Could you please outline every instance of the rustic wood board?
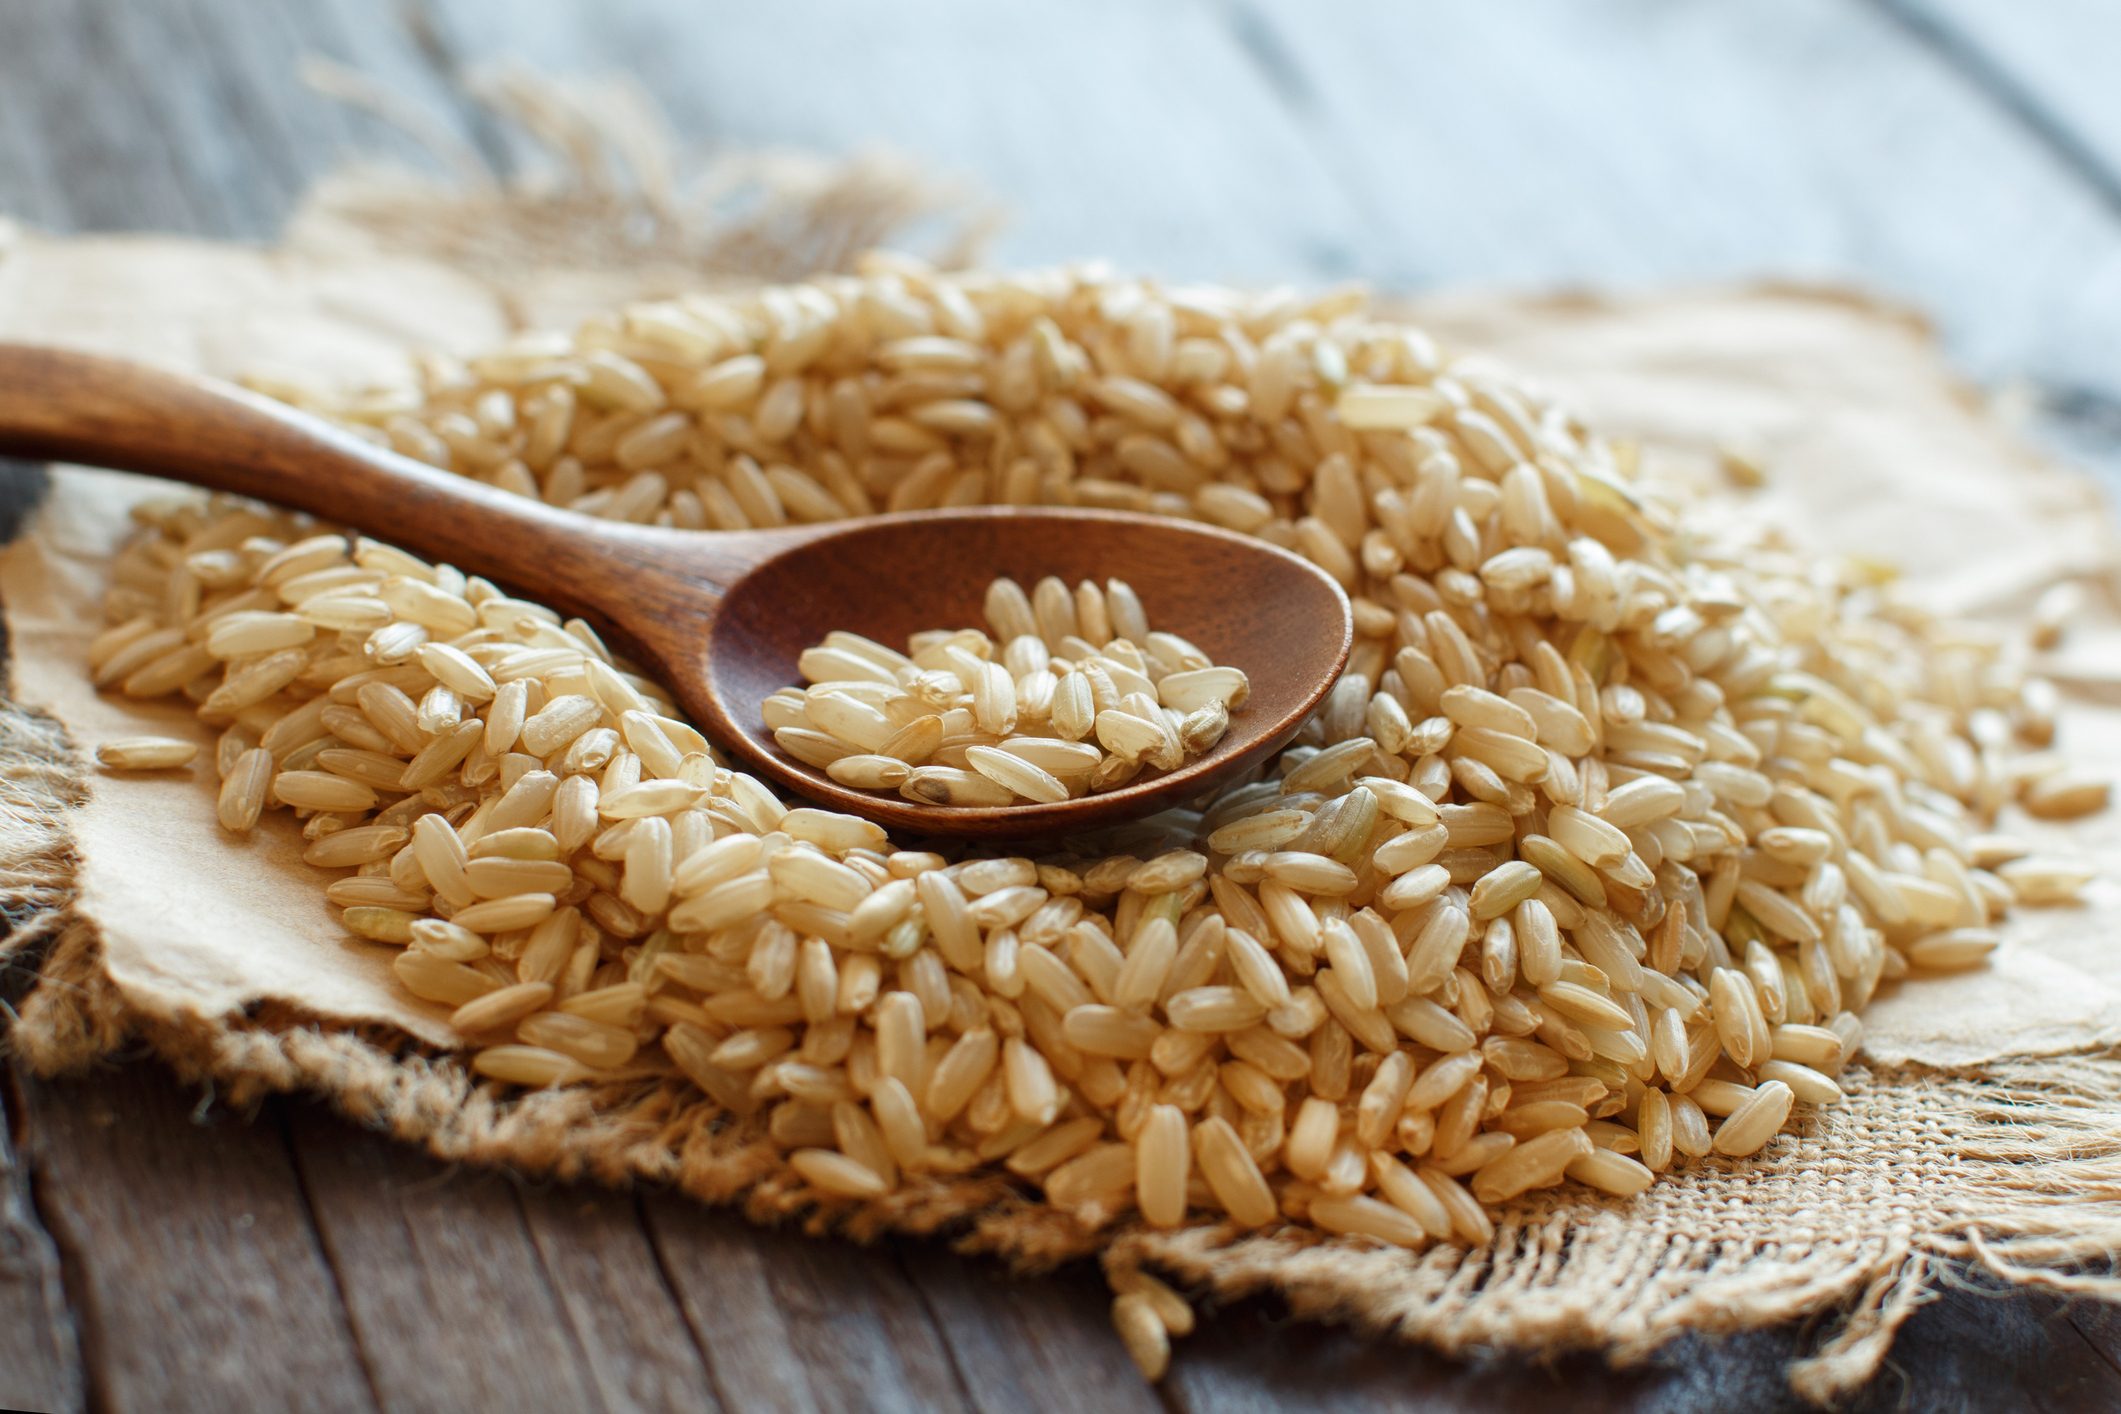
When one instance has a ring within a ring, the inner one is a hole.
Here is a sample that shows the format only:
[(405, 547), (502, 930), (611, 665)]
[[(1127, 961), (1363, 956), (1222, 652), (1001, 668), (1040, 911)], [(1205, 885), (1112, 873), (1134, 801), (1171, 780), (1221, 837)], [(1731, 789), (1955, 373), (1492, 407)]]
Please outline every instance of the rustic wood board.
[(213, 1114), (210, 1129), (200, 1123), (203, 1097), (185, 1095), (159, 1070), (137, 1066), (114, 1074), (55, 1084), (23, 1080), (20, 1119), (28, 1131), (40, 1214), (62, 1254), (67, 1290), (79, 1327), (87, 1393), (94, 1406), (212, 1411), (261, 1406), (354, 1409), (373, 1407), (368, 1378), (355, 1344), (338, 1278), (321, 1243), (279, 1122), (246, 1123), (240, 1115)]
[[(35, 1205), (26, 1156), (17, 1153), (10, 1125), (0, 1124), (0, 1408), (57, 1408), (77, 1405), (82, 1397), (82, 1363), (75, 1322), (61, 1279), (58, 1249)], [(0, 1092), (11, 1088), (8, 1077), (0, 1076)]]
[[(1368, 0), (1323, 13), (1290, 0), (1089, 1), (1058, 11), (909, 0), (890, 7), (452, 0), (426, 11), (342, 1), (138, 0), (138, 4), (0, 7), (0, 211), (51, 227), (269, 234), (311, 179), (357, 153), (420, 154), (385, 125), (317, 98), (297, 73), (308, 54), (350, 65), (421, 106), (450, 137), (508, 167), (537, 156), (461, 98), (462, 76), (507, 54), (566, 71), (629, 69), (690, 142), (901, 148), (994, 193), (1016, 214), (996, 253), (1018, 262), (1099, 254), (1184, 277), (1415, 283), (1714, 279), (1769, 270), (1870, 279), (1925, 303), (1971, 368), (2052, 389), (2097, 457), (2121, 442), (2121, 276), (2121, 115), (2106, 62), (2121, 21), (2097, 0), (2009, 8), (1958, 0), (1815, 0), (1685, 8), (1649, 0), (1400, 6)], [(1107, 1325), (1101, 1280), (1087, 1268), (1023, 1282), (927, 1243), (860, 1248), (758, 1229), (667, 1195), (614, 1194), (447, 1167), (305, 1104), (280, 1101), (241, 1116), (142, 1063), (54, 1084), (9, 1071), (0, 1094), (0, 1405), (57, 1409), (1004, 1409), (1205, 1410), (1795, 1407), (1779, 1372), (1806, 1335), (1796, 1328), (1682, 1345), (1618, 1374), (1589, 1361), (1466, 1363), (1288, 1321), (1271, 1301), (1246, 1301), (1206, 1320), (1158, 1391), (1134, 1380)], [(2121, 1317), (2045, 1295), (1951, 1292), (1917, 1313), (1858, 1409), (2088, 1408), (2121, 1406)]]

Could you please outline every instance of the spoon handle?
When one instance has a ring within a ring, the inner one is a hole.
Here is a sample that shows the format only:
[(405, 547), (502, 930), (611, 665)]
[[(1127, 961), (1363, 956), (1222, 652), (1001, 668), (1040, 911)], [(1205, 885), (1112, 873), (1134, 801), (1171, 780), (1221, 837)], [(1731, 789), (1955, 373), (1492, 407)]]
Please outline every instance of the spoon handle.
[(757, 556), (742, 536), (704, 535), (605, 522), (502, 491), (376, 446), (347, 431), (237, 386), (98, 355), (41, 346), (0, 343), (0, 454), (140, 472), (306, 511), (538, 596), (564, 612), (613, 617), (613, 585), (623, 585), (626, 598), (665, 589), (704, 607), (742, 563)]

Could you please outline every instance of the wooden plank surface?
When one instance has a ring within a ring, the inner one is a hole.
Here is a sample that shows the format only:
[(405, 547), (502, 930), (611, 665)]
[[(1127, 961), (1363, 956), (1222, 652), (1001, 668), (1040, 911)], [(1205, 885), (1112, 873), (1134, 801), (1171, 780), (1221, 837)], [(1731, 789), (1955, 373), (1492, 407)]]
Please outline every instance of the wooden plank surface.
[[(507, 1176), (489, 1171), (468, 1182), (452, 1182), (416, 1153), (377, 1137), (355, 1135), (307, 1110), (293, 1115), (293, 1148), (299, 1176), (379, 1404), (388, 1409), (447, 1411), (478, 1406), (595, 1408), (599, 1405), (582, 1343), (552, 1284)], [(447, 1325), (449, 1359), (436, 1360), (436, 1327)]]
[(2121, 212), (2121, 86), (2114, 83), (2114, 60), (2121, 55), (2121, 9), (2104, 0), (2043, 0), (2037, 4), (1996, 4), (1973, 0), (1882, 0), (1888, 10), (2051, 148), (2110, 208)]
[[(997, 254), (1018, 262), (1101, 254), (1179, 277), (1410, 283), (1707, 278), (1771, 269), (1879, 280), (1933, 307), (1967, 362), (2121, 408), (2121, 218), (2097, 174), (2121, 148), (2109, 65), (2084, 65), (2085, 39), (2114, 29), (2099, 0), (2001, 8), (1960, 0), (1749, 0), (1711, 7), (1628, 0), (1303, 6), (1292, 0), (1093, 1), (1047, 10), (906, 0), (892, 7), (452, 0), (429, 12), (343, 0), (0, 6), (0, 210), (47, 225), (267, 235), (312, 179), (358, 152), (416, 153), (380, 124), (315, 97), (296, 72), (309, 53), (354, 66), (424, 108), (451, 136), (511, 165), (534, 156), (461, 98), (462, 75), (509, 54), (564, 71), (629, 70), (690, 143), (900, 147), (999, 196), (1017, 215)], [(300, 1103), (232, 1116), (143, 1065), (75, 1081), (0, 1086), (0, 1403), (35, 1408), (1003, 1409), (1208, 1410), (1793, 1407), (1780, 1367), (1812, 1337), (1803, 1328), (1681, 1344), (1639, 1370), (1611, 1374), (1591, 1361), (1469, 1363), (1288, 1321), (1272, 1301), (1239, 1302), (1180, 1345), (1171, 1381), (1151, 1392), (1125, 1367), (1094, 1270), (1022, 1283), (923, 1243), (864, 1249), (760, 1230), (668, 1195), (614, 1195), (450, 1168)], [(1951, 1293), (1915, 1314), (1883, 1375), (1851, 1408), (2121, 1408), (2121, 1317), (2043, 1296)], [(2093, 451), (2121, 439), (2087, 420)]]
[[(81, 1359), (74, 1323), (62, 1284), (57, 1246), (39, 1218), (31, 1191), (29, 1169), (6, 1122), (0, 1124), (0, 1408), (56, 1409), (77, 1407), (82, 1401)], [(12, 1088), (9, 1076), (0, 1072), (0, 1093)]]
[(678, 133), (725, 148), (797, 147), (835, 153), (882, 149), (915, 156), (924, 168), (1001, 201), (1010, 219), (997, 251), (1007, 260), (1035, 262), (1101, 257), (1189, 278), (1312, 279), (1349, 272), (1376, 229), (1359, 205), (1318, 166), (1214, 6), (1198, 0), (1143, 6), (1105, 0), (1053, 10), (921, 0), (878, 6), (799, 0), (775, 5), (773, 23), (743, 22), (737, 6), (700, 7), (685, 0), (638, 0), (596, 15), (563, 5), (451, 0), (434, 22), (439, 45), (462, 72), (503, 53), (550, 71), (625, 73), (658, 103)]
[[(715, 1409), (717, 1405), (711, 1358), (691, 1326), (641, 1216), (639, 1196), (582, 1187), (517, 1184), (517, 1198), (550, 1285), (577, 1340), (600, 1405), (607, 1410)], [(324, 1144), (337, 1138), (318, 1125), (317, 1135)], [(320, 1163), (329, 1153), (319, 1145)]]
[(236, 0), (156, 0), (118, 7), (64, 2), (0, 7), (0, 63), (7, 85), (0, 106), (0, 211), (57, 230), (165, 230), (218, 236), (261, 237), (277, 230), (311, 181), (356, 156), (420, 161), (421, 151), (392, 126), (312, 92), (300, 73), (305, 58), (318, 56), (360, 71), (468, 142), (469, 120), (463, 100), (391, 8), (338, 0), (252, 6)]
[(731, 1214), (708, 1212), (677, 1198), (656, 1198), (646, 1205), (647, 1221), (668, 1278), (714, 1365), (717, 1391), (730, 1409), (773, 1407), (835, 1411), (962, 1410), (970, 1404), (967, 1391), (928, 1310), (888, 1251), (807, 1239), (795, 1232), (751, 1229)]
[[(2114, 60), (2121, 55), (2121, 8), (2101, 0), (2044, 0), (2036, 5), (1982, 3), (1978, 0), (1883, 0), (1884, 6), (1918, 42), (2011, 117), (2113, 212), (2121, 215), (2121, 85), (2114, 81)], [(2109, 376), (2078, 365), (2073, 351), (2087, 340), (2114, 349), (2110, 321), (2057, 334), (2065, 355), (2040, 387), (2049, 423), (2065, 450), (2086, 459), (2121, 487), (2121, 387)], [(2090, 276), (2088, 305), (2101, 309), (2121, 287), (2121, 260), (2109, 259)]]
[(905, 1271), (947, 1347), (974, 1407), (988, 1414), (1052, 1405), (1055, 1391), (1065, 1391), (1080, 1407), (1118, 1414), (1151, 1414), (1159, 1408), (1158, 1392), (1140, 1381), (1107, 1325), (1111, 1293), (1099, 1274), (1083, 1265), (1036, 1279), (1016, 1279), (989, 1262), (959, 1258), (933, 1244), (904, 1244), (897, 1250)]
[(53, 1084), (19, 1077), (39, 1212), (62, 1256), (94, 1408), (217, 1412), (264, 1407), (359, 1411), (376, 1408), (331, 1262), (322, 1248), (276, 1118), (257, 1123), (204, 1107), (158, 1069), (138, 1065), (116, 1073)]
[(2051, 149), (1878, 10), (1837, 0), (1685, 6), (1657, 3), (1406, 6), (1367, 0), (1328, 25), (1293, 0), (1235, 0), (1309, 96), (1298, 116), (1357, 181), (1389, 203), (1396, 262), (1383, 277), (1409, 282), (1553, 283), (1719, 279), (1765, 271), (1865, 282), (1936, 312), (1959, 358), (1979, 374), (2121, 385), (2121, 343), (2110, 337), (2121, 311), (2121, 219)]

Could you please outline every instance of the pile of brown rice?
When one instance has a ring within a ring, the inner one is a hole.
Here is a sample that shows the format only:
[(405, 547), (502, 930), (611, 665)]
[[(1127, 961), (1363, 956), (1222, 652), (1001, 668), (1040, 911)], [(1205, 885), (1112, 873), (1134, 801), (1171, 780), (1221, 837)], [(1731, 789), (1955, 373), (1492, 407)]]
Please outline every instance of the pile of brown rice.
[[(1027, 859), (904, 851), (863, 820), (787, 805), (719, 760), (658, 689), (614, 662), (591, 630), (455, 570), (247, 504), (154, 505), (118, 562), (95, 680), (138, 698), (184, 693), (219, 730), (220, 822), (244, 831), (269, 807), (295, 811), (350, 930), (394, 947), (405, 987), (454, 1009), (484, 1076), (538, 1086), (676, 1066), (716, 1105), (762, 1126), (823, 1201), (869, 1199), (929, 1173), (998, 1166), (1084, 1222), (1298, 1224), (1404, 1246), (1488, 1237), (1487, 1205), (1566, 1179), (1625, 1196), (1700, 1155), (1757, 1152), (1801, 1105), (1832, 1103), (1881, 980), (1981, 962), (2008, 907), (2071, 898), (2088, 874), (1990, 831), (2007, 805), (2058, 818), (2102, 807), (2107, 793), (2047, 756), (2054, 695), (2016, 671), (2017, 648), (1928, 619), (1874, 578), (1764, 544), (1725, 544), (1561, 410), (1500, 371), (1369, 312), (1362, 298), (1166, 287), (1096, 271), (946, 274), (880, 257), (855, 277), (639, 306), (464, 363), (432, 362), (418, 396), (374, 395), (334, 411), (404, 453), (598, 517), (728, 528), (976, 502), (1065, 503), (1200, 517), (1295, 549), (1331, 572), (1354, 598), (1358, 646), (1323, 710), (1262, 778), (1075, 849)], [(1160, 1369), (1184, 1304), (1136, 1284), (1114, 1312), (1144, 1368)]]

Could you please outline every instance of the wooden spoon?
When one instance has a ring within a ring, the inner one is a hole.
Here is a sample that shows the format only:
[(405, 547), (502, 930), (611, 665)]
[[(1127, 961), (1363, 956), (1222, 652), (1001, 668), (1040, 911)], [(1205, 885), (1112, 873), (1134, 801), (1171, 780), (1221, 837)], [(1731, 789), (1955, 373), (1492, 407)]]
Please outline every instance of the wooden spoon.
[[(707, 734), (762, 774), (809, 798), (909, 833), (1016, 838), (1092, 829), (1176, 805), (1238, 775), (1287, 743), (1343, 670), (1353, 637), (1350, 604), (1334, 579), (1305, 560), (1259, 541), (1192, 522), (1095, 510), (992, 507), (906, 513), (758, 531), (695, 532), (599, 520), (523, 498), (392, 453), (318, 419), (232, 386), (78, 352), (0, 343), (0, 453), (148, 473), (299, 509), (450, 564), (593, 623), (659, 679)], [(915, 630), (980, 624), (985, 587), (1002, 574), (1028, 584), (1048, 574), (1070, 583), (1122, 576), (1136, 588), (1153, 621), (1250, 675), (1253, 692), (1216, 748), (1178, 770), (1066, 803), (944, 808), (847, 788), (779, 751), (760, 715), (764, 697), (799, 680), (797, 655), (838, 628), (896, 646)]]

